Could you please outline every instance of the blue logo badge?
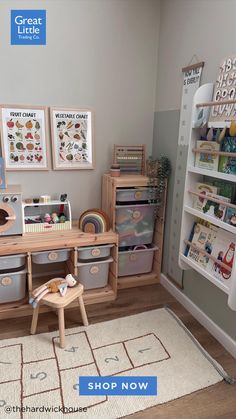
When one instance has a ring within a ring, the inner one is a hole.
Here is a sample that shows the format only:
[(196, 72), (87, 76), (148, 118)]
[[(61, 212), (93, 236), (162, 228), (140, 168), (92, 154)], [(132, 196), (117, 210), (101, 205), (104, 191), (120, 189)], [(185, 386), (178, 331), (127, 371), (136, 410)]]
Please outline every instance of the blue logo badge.
[(11, 45), (46, 45), (46, 10), (11, 10)]

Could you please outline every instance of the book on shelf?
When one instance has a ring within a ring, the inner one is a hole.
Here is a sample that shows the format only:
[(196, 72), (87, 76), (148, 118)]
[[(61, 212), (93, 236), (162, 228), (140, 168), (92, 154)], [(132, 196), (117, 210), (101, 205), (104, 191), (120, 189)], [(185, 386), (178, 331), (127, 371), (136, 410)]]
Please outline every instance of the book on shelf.
[(194, 232), (191, 232), (192, 238), (190, 236), (189, 240), (192, 244), (196, 246), (197, 248), (191, 246), (187, 246), (185, 255), (194, 262), (201, 266), (202, 268), (206, 269), (207, 265), (209, 261), (209, 257), (207, 257), (207, 254), (201, 252), (201, 250), (210, 254), (211, 254), (217, 235), (218, 228), (212, 225), (208, 226), (200, 223), (194, 223)]
[[(212, 194), (217, 194), (218, 190), (218, 188), (209, 184), (197, 182), (195, 185), (195, 192), (203, 195)], [(198, 195), (192, 195), (192, 206), (193, 208), (198, 210), (201, 211), (206, 202), (205, 203), (205, 198), (197, 196)]]
[[(211, 255), (215, 257), (218, 260), (216, 261), (209, 259), (207, 266), (207, 271), (211, 274), (217, 279), (222, 282), (228, 287), (230, 287), (231, 279), (231, 270), (233, 266), (234, 257), (235, 249), (235, 235), (225, 230), (219, 229), (216, 239), (213, 246)], [(217, 263), (217, 261), (221, 262), (223, 265)]]
[(219, 151), (220, 145), (214, 141), (204, 141), (198, 140), (197, 143), (197, 149), (199, 149), (199, 152), (196, 152), (195, 157), (195, 167), (196, 167), (209, 170), (217, 171), (218, 169), (219, 159), (219, 155), (212, 154), (211, 152)]
[[(227, 173), (228, 174), (232, 174), (236, 175), (236, 157), (226, 156), (220, 156), (219, 163), (219, 169), (218, 167), (219, 172)], [(232, 153), (236, 153), (236, 137), (225, 137), (222, 143), (221, 150), (221, 151), (226, 152)]]
[(231, 182), (227, 182), (223, 180), (219, 179), (214, 180), (213, 178), (212, 185), (216, 187), (217, 187), (219, 196), (220, 195), (229, 198), (231, 202), (234, 202), (235, 190), (235, 184)]
[(224, 221), (228, 224), (232, 226), (236, 227), (236, 209), (229, 207), (228, 206), (226, 213)]
[[(223, 196), (212, 193), (207, 193), (204, 202), (202, 209), (202, 212), (207, 215), (214, 217), (219, 220), (224, 221), (227, 209), (227, 206), (223, 204), (223, 202), (230, 203), (230, 199)], [(220, 201), (222, 201), (222, 203), (218, 203), (213, 200), (211, 200), (211, 198), (216, 199)]]

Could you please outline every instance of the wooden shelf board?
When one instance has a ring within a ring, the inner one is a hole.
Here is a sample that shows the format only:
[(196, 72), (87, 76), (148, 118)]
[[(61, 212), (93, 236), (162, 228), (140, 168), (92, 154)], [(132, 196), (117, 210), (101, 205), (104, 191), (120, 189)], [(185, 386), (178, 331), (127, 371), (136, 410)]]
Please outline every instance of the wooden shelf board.
[(151, 272), (151, 273), (136, 275), (120, 277), (118, 277), (118, 289), (130, 288), (138, 286), (142, 286), (159, 283), (159, 280), (156, 272)]
[(125, 174), (122, 175), (122, 174), (118, 177), (111, 177), (110, 174), (105, 174), (104, 176), (111, 179), (112, 182), (115, 188), (128, 187), (135, 187), (140, 186), (140, 187), (148, 185), (149, 179), (148, 177), (143, 175)]
[(206, 176), (212, 177), (229, 181), (234, 182), (236, 181), (236, 175), (228, 174), (216, 171), (213, 171), (192, 166), (189, 166), (187, 170), (189, 171), (187, 172), (195, 173)]
[(201, 218), (221, 228), (234, 234), (236, 234), (236, 229), (235, 227), (230, 225), (223, 221), (217, 219), (217, 218), (204, 214), (204, 213), (197, 210), (186, 205), (184, 207), (184, 211), (185, 211), (190, 214), (199, 218)]
[(198, 264), (193, 262), (192, 260), (182, 254), (180, 254), (180, 259), (187, 265), (191, 268), (192, 268), (202, 275), (202, 276), (206, 278), (215, 285), (227, 294), (229, 294), (229, 288), (222, 282), (221, 282), (218, 280)]

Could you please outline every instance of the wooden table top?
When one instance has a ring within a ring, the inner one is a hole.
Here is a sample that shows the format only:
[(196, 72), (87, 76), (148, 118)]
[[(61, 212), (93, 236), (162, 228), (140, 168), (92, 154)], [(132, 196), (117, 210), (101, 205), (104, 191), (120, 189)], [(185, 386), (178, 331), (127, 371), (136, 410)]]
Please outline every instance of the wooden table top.
[(52, 231), (45, 233), (28, 233), (22, 236), (8, 236), (0, 237), (0, 256), (17, 254), (26, 252), (32, 252), (55, 249), (70, 248), (84, 246), (105, 244), (112, 243), (118, 244), (118, 235), (111, 230), (109, 232), (97, 234), (84, 233), (74, 226), (71, 230), (59, 231)]

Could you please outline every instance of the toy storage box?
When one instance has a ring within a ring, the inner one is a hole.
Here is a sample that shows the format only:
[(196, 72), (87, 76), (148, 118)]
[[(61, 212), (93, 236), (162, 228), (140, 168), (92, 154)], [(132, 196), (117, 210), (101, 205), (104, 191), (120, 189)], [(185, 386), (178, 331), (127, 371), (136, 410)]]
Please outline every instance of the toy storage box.
[(106, 286), (108, 282), (109, 263), (113, 261), (112, 256), (109, 259), (97, 261), (84, 262), (84, 263), (80, 262), (77, 264), (78, 270), (79, 282), (84, 285), (84, 289), (88, 289), (101, 288)]
[[(28, 233), (36, 233), (54, 231), (68, 230), (72, 228), (71, 206), (69, 201), (62, 202), (57, 200), (43, 203), (42, 202), (36, 203), (29, 203), (23, 202), (22, 206), (23, 210), (23, 234)], [(55, 213), (59, 214), (61, 206), (63, 209), (63, 213), (66, 217), (66, 222), (49, 223), (43, 221), (43, 217), (46, 213), (50, 214)], [(41, 222), (36, 221), (41, 219)]]
[(150, 198), (150, 189), (146, 187), (141, 188), (117, 188), (116, 196), (116, 200), (117, 202), (138, 201), (148, 201)]
[(8, 271), (13, 269), (20, 268), (25, 265), (25, 261), (26, 255), (24, 254), (19, 254), (17, 255), (1, 256), (0, 259), (0, 273), (2, 273), (2, 271)]
[(45, 264), (59, 262), (67, 261), (69, 259), (70, 255), (70, 249), (60, 249), (58, 250), (53, 250), (42, 252), (36, 252), (32, 253), (32, 262), (38, 264)]
[(26, 287), (26, 272), (27, 271), (23, 270), (22, 271), (7, 273), (1, 273), (0, 276), (0, 303), (4, 303), (17, 301), (20, 300), (25, 297)]
[(110, 249), (114, 246), (111, 244), (109, 245), (92, 246), (82, 247), (78, 248), (78, 260), (82, 262), (83, 261), (90, 261), (98, 259), (104, 259), (110, 256)]
[(119, 251), (118, 264), (118, 272), (119, 272), (118, 276), (125, 276), (141, 274), (150, 272), (152, 270), (152, 266), (154, 254), (154, 251), (159, 248), (156, 246), (152, 245), (152, 247), (145, 249), (129, 250), (123, 251)]
[(119, 235), (119, 247), (130, 246), (142, 244), (148, 244), (152, 243), (154, 229), (155, 217), (155, 204), (142, 204), (134, 205), (116, 205), (116, 231)]

